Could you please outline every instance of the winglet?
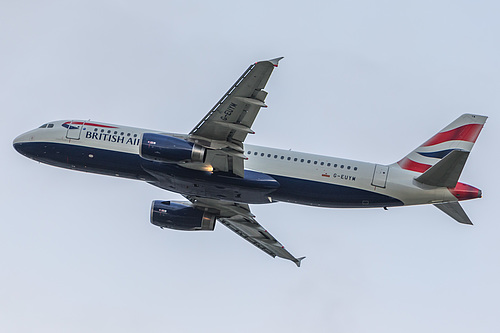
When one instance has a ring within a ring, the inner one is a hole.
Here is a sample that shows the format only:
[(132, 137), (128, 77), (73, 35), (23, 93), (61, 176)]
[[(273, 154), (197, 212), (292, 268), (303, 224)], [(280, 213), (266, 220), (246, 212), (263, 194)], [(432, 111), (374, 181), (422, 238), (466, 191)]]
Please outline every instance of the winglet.
[(278, 67), (278, 64), (280, 60), (284, 58), (285, 57), (279, 57), (274, 59), (268, 60), (268, 61), (272, 63), (274, 67)]
[(295, 259), (294, 261), (293, 259), (294, 263), (298, 266), (296, 267), (300, 267), (301, 263), (302, 260), (306, 258), (305, 255), (304, 257), (296, 258)]

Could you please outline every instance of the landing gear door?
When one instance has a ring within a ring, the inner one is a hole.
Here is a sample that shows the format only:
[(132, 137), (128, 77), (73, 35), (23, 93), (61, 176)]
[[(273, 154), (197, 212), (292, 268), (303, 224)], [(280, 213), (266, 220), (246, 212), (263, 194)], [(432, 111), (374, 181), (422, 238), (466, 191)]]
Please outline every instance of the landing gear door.
[(386, 186), (387, 179), (388, 173), (388, 166), (379, 165), (375, 165), (374, 173), (372, 181), (372, 185), (383, 188), (387, 187)]
[(67, 125), (67, 129), (66, 138), (76, 140), (80, 139), (81, 132), (84, 125), (84, 122), (71, 121), (64, 125)]

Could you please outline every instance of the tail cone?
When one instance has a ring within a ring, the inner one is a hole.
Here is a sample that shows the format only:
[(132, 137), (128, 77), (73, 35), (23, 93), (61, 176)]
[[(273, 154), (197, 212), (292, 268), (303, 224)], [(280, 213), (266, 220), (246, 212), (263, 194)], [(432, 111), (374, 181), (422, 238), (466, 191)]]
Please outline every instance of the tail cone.
[(482, 192), (481, 190), (470, 185), (458, 182), (456, 186), (453, 188), (449, 188), (450, 191), (459, 201), (473, 199), (482, 197)]

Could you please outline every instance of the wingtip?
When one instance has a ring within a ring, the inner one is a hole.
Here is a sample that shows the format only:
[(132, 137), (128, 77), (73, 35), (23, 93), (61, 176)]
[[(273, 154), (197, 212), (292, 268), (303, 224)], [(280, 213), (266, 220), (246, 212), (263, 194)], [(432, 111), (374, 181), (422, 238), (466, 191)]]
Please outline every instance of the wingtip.
[(302, 260), (306, 258), (305, 255), (304, 257), (296, 258), (295, 257), (294, 263), (298, 266), (296, 267), (300, 267), (301, 263)]
[(269, 59), (271, 60), (259, 61), (254, 64), (264, 63), (267, 62), (271, 63), (274, 67), (278, 67), (279, 61), (285, 57), (277, 57), (279, 58)]
[(268, 61), (272, 63), (274, 67), (278, 67), (278, 65), (279, 61), (283, 59), (285, 57), (277, 57), (279, 58), (275, 58)]

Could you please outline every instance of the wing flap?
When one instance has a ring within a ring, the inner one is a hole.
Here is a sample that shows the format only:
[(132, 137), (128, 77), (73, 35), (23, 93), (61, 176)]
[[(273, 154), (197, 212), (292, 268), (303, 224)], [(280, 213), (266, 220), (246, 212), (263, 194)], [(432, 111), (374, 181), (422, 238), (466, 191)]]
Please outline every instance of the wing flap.
[(216, 212), (217, 220), (241, 237), (264, 252), (273, 257), (278, 257), (292, 261), (299, 267), (301, 262), (305, 257), (296, 258), (291, 253), (287, 251), (281, 243), (275, 238), (261, 225), (255, 220), (255, 216), (251, 213), (248, 205), (231, 202), (224, 202), (219, 200), (196, 197), (187, 197), (194, 205), (202, 209)]
[(261, 108), (266, 107), (265, 100), (267, 93), (263, 90), (267, 83), (274, 68), (282, 58), (277, 58), (267, 61), (263, 61), (252, 64), (189, 134), (190, 140), (201, 144), (210, 149), (224, 149), (223, 151), (212, 153), (212, 160), (208, 161), (215, 171), (229, 172), (239, 176), (243, 176), (243, 163), (245, 155), (234, 153), (234, 151), (242, 152), (244, 141), (248, 134), (255, 134), (251, 128)]
[(279, 256), (278, 257), (292, 261), (299, 267), (301, 262), (305, 257), (297, 258), (285, 249), (283, 245), (279, 242), (266, 230), (262, 226), (256, 222), (248, 224), (239, 222), (229, 218), (219, 218), (218, 220), (224, 225), (237, 234), (261, 250), (273, 257)]
[(215, 121), (244, 125), (248, 127), (252, 125), (255, 118), (260, 108), (266, 106), (264, 102), (267, 93), (262, 90), (265, 86), (275, 66), (272, 61), (262, 61), (251, 65), (210, 111), (198, 125), (192, 130), (190, 134), (216, 140), (226, 140), (231, 133), (231, 129), (227, 129), (223, 132), (217, 126), (213, 126)]

